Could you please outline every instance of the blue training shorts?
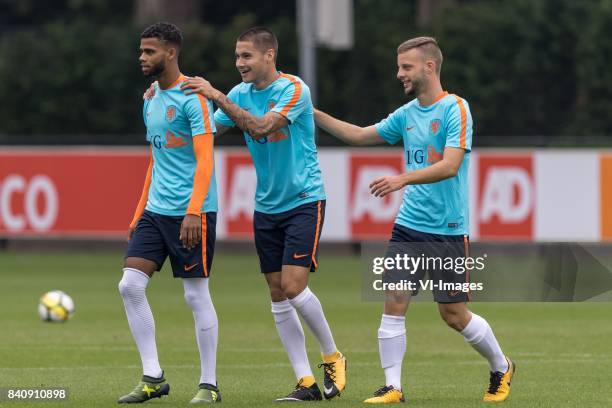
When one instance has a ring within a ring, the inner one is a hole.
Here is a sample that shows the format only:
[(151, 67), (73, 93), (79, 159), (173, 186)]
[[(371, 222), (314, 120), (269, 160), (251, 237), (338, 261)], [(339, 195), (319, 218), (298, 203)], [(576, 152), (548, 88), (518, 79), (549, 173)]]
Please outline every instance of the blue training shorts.
[(270, 214), (254, 211), (254, 233), (256, 247), (260, 262), (261, 273), (280, 272), (283, 265), (295, 265), (309, 268), (312, 273), (317, 269), (317, 250), (325, 213), (325, 200), (304, 204), (285, 212), (274, 214)]
[(185, 248), (179, 238), (183, 216), (167, 216), (158, 214), (145, 210), (138, 222), (134, 233), (128, 245), (125, 257), (137, 257), (151, 260), (157, 264), (157, 270), (160, 270), (165, 260), (169, 255), (174, 277), (187, 278), (208, 278), (210, 275), (215, 246), (216, 230), (216, 212), (201, 213), (202, 239), (192, 250)]

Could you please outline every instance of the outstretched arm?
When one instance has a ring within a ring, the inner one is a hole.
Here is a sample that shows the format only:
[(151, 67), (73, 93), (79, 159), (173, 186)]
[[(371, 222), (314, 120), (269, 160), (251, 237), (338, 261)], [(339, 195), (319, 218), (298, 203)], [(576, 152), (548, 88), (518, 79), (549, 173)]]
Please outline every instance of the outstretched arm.
[(333, 136), (351, 145), (372, 145), (385, 143), (376, 130), (375, 126), (361, 127), (335, 118), (317, 109), (314, 109), (315, 124)]
[(262, 138), (288, 125), (287, 119), (277, 112), (268, 112), (262, 117), (257, 117), (242, 109), (224, 94), (216, 89), (207, 81), (200, 77), (193, 77), (184, 81), (181, 87), (182, 90), (187, 90), (185, 94), (198, 93), (211, 100), (241, 129), (246, 132), (252, 137), (256, 139)]

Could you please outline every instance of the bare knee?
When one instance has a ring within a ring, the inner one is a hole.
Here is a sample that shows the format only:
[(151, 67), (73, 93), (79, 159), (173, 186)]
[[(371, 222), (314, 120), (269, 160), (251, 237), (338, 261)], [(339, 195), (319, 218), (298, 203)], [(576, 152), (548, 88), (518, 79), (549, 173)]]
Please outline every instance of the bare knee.
[(384, 314), (388, 315), (397, 316), (405, 316), (408, 308), (409, 303), (397, 302), (392, 302), (388, 300), (387, 300), (384, 305)]
[(405, 316), (408, 309), (409, 304), (410, 300), (410, 293), (403, 291), (387, 291), (385, 295), (384, 314), (388, 315), (399, 316)]
[(270, 297), (273, 302), (279, 302), (287, 299), (287, 297), (280, 287), (278, 288), (270, 288)]
[(287, 298), (282, 289), (281, 284), (281, 276), (280, 272), (271, 273), (265, 274), (266, 281), (269, 289), (270, 295), (272, 302), (279, 302), (287, 299)]
[(463, 331), (470, 319), (470, 314), (467, 309), (439, 308), (440, 315), (447, 325), (457, 331)]
[(282, 270), (281, 279), (281, 288), (284, 293), (289, 299), (293, 299), (305, 290), (308, 284), (308, 280), (310, 272), (309, 268), (293, 265), (284, 265)]
[(457, 331), (462, 331), (465, 327), (462, 320), (458, 315), (452, 314), (446, 314), (442, 316), (442, 317), (448, 326), (456, 330)]
[(305, 288), (306, 287), (302, 285), (298, 282), (292, 281), (283, 281), (281, 287), (281, 289), (284, 294), (287, 298), (292, 299), (299, 295)]

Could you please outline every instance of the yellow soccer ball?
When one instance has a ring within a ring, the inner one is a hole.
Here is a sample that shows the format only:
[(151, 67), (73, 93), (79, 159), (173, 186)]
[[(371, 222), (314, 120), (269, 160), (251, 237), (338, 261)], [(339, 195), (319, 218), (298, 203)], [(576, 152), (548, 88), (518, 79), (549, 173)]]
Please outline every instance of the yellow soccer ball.
[(48, 322), (65, 322), (73, 316), (75, 308), (74, 307), (74, 303), (71, 297), (62, 291), (54, 290), (44, 294), (40, 299), (38, 307), (38, 312), (41, 319)]

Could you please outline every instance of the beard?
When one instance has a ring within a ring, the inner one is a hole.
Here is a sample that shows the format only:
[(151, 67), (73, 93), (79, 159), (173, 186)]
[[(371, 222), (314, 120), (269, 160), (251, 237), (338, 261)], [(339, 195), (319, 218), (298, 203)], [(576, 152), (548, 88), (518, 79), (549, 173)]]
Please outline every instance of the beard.
[(406, 96), (411, 96), (416, 97), (421, 93), (424, 87), (425, 81), (425, 74), (424, 69), (420, 74), (419, 76), (415, 76), (415, 77), (411, 79), (411, 85), (410, 89), (405, 91)]
[(151, 68), (147, 74), (145, 74), (145, 77), (148, 78), (152, 77), (155, 78), (159, 77), (164, 71), (165, 69), (165, 61), (162, 60), (157, 64), (151, 67)]
[(420, 92), (423, 86), (422, 83), (422, 79), (420, 78), (415, 78), (411, 80), (411, 85), (409, 89), (404, 91), (407, 96), (411, 96), (416, 97)]

